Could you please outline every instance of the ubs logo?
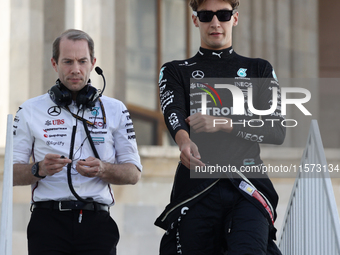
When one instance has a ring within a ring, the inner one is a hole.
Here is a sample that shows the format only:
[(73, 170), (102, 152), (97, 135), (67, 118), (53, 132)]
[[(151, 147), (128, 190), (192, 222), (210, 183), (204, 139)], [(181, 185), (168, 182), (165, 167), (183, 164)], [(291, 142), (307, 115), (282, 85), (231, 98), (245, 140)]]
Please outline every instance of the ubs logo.
[(52, 120), (47, 120), (45, 123), (45, 125), (49, 126), (52, 125), (61, 125), (65, 124), (65, 123), (64, 119), (55, 119), (57, 120), (54, 120), (50, 121)]
[(53, 106), (49, 108), (48, 111), (47, 111), (50, 116), (59, 116), (61, 113), (61, 108), (58, 106)]

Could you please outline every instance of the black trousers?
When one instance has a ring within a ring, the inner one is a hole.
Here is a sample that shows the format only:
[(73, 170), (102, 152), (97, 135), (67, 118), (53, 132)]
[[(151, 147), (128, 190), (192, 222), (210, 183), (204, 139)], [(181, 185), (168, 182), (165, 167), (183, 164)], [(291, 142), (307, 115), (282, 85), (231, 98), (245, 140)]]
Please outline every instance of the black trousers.
[(221, 179), (209, 193), (190, 208), (182, 208), (182, 213), (175, 227), (164, 235), (161, 241), (160, 252), (161, 255), (173, 255), (177, 254), (190, 255), (276, 255), (281, 255), (281, 253), (271, 238), (269, 238), (269, 223), (262, 213), (250, 202), (226, 179)]
[(116, 255), (116, 248), (119, 238), (118, 228), (114, 220), (110, 217), (109, 212), (101, 211), (91, 211), (83, 210), (81, 223), (79, 223), (79, 210), (65, 211), (58, 210), (37, 208), (33, 210), (27, 231), (28, 245), (29, 255), (75, 255), (79, 254), (86, 255)]

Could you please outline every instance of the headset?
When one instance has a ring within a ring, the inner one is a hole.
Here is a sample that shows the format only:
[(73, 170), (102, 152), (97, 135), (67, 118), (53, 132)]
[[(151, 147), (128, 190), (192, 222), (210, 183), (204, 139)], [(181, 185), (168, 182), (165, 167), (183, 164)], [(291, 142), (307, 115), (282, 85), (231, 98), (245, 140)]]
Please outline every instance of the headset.
[[(97, 90), (95, 87), (91, 86), (91, 80), (88, 80), (88, 83), (78, 93), (76, 99), (76, 104), (79, 109), (86, 108), (92, 109), (94, 106), (97, 99), (102, 96), (106, 86), (105, 76), (104, 78), (103, 72), (100, 67), (96, 67), (95, 70), (97, 74), (102, 76), (104, 82), (104, 86), (102, 90)], [(48, 91), (50, 97), (53, 102), (62, 107), (66, 107), (72, 103), (72, 94), (70, 90), (57, 78), (56, 84)]]
[[(57, 78), (56, 84), (48, 91), (50, 97), (53, 102), (59, 106), (67, 109), (72, 115), (74, 117), (81, 120), (83, 124), (86, 134), (96, 158), (100, 159), (99, 155), (95, 147), (91, 136), (87, 126), (88, 123), (87, 120), (69, 111), (68, 107), (72, 102), (72, 94), (70, 90)], [(76, 99), (76, 103), (79, 110), (86, 108), (92, 109), (94, 107), (95, 103), (99, 97), (101, 97), (105, 89), (106, 85), (105, 77), (104, 77), (102, 69), (100, 67), (96, 67), (95, 70), (97, 74), (102, 76), (104, 84), (102, 90), (98, 90), (91, 85), (91, 81), (89, 79), (87, 84), (78, 93)], [(85, 203), (89, 202), (93, 202), (93, 198), (88, 198), (84, 199), (79, 196), (75, 190), (72, 183), (71, 170), (72, 163), (67, 164), (67, 178), (69, 187), (72, 194), (80, 201)], [(73, 160), (73, 149), (75, 140), (76, 130), (76, 126), (73, 126), (71, 138), (71, 143), (69, 155), (69, 159)], [(99, 100), (101, 104), (103, 113), (105, 115), (101, 101)]]

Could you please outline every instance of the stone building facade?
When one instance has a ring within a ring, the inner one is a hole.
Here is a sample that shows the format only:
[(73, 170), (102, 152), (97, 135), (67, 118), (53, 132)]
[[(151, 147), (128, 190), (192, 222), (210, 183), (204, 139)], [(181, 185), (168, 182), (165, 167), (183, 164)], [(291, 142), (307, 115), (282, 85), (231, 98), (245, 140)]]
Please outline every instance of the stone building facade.
[[(15, 114), (20, 104), (29, 98), (45, 93), (54, 83), (57, 77), (50, 63), (53, 41), (64, 29), (77, 28), (86, 31), (94, 38), (97, 63), (103, 70), (108, 84), (104, 94), (123, 101), (128, 107), (134, 120), (144, 171), (142, 180), (135, 186), (113, 186), (117, 202), (110, 212), (120, 227), (122, 238), (118, 248), (120, 254), (139, 255), (157, 253), (159, 239), (164, 232), (152, 225), (154, 220), (168, 202), (173, 177), (179, 154), (165, 129), (158, 104), (158, 72), (161, 64), (172, 59), (184, 59), (196, 53), (200, 43), (198, 31), (191, 23), (191, 13), (186, 0), (34, 0), (2, 0), (0, 11), (0, 72), (2, 79), (0, 99), (0, 152), (2, 161), (4, 152), (7, 114)], [(305, 117), (297, 107), (288, 108), (287, 118), (298, 120), (298, 126), (288, 130), (284, 146), (263, 146), (265, 163), (280, 164), (299, 163), (306, 140), (311, 119), (318, 119), (329, 162), (339, 163), (340, 136), (339, 131), (340, 121), (337, 116), (339, 106), (340, 56), (340, 34), (336, 33), (340, 17), (336, 12), (340, 7), (338, 0), (241, 0), (239, 25), (234, 29), (233, 48), (241, 55), (264, 58), (270, 61), (274, 67), (282, 87), (304, 87), (311, 92), (312, 98), (305, 106), (313, 115)], [(14, 255), (26, 254), (26, 237), (25, 230), (29, 217), (30, 187), (14, 187)], [(289, 176), (272, 176), (280, 197), (278, 225), (279, 230), (295, 175)], [(94, 73), (91, 77), (93, 84), (99, 89), (102, 85), (102, 79)], [(335, 193), (339, 192), (339, 180), (333, 179)], [(1, 161), (0, 173), (4, 172)]]

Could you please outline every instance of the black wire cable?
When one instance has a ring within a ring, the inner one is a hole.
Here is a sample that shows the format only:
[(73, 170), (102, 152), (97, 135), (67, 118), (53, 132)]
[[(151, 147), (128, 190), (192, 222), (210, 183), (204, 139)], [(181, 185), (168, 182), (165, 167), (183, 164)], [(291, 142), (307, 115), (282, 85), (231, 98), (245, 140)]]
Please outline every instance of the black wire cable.
[[(72, 161), (72, 162), (67, 165), (67, 175), (68, 185), (72, 194), (80, 201), (85, 203), (92, 202), (94, 198), (87, 198), (85, 199), (81, 198), (75, 190), (73, 186), (71, 172), (73, 161), (73, 152), (75, 140), (76, 131), (77, 129), (78, 121), (76, 118), (76, 125), (74, 126), (73, 127), (71, 139), (71, 143), (69, 157)], [(97, 151), (95, 147), (89, 131), (87, 127), (87, 123), (86, 120), (81, 121), (83, 122), (84, 128), (87, 136), (84, 140), (81, 146), (82, 147), (87, 138), (89, 141), (92, 149), (96, 157), (100, 159)], [(79, 114), (79, 110), (78, 109), (77, 115)], [(84, 115), (84, 110), (83, 113)]]

